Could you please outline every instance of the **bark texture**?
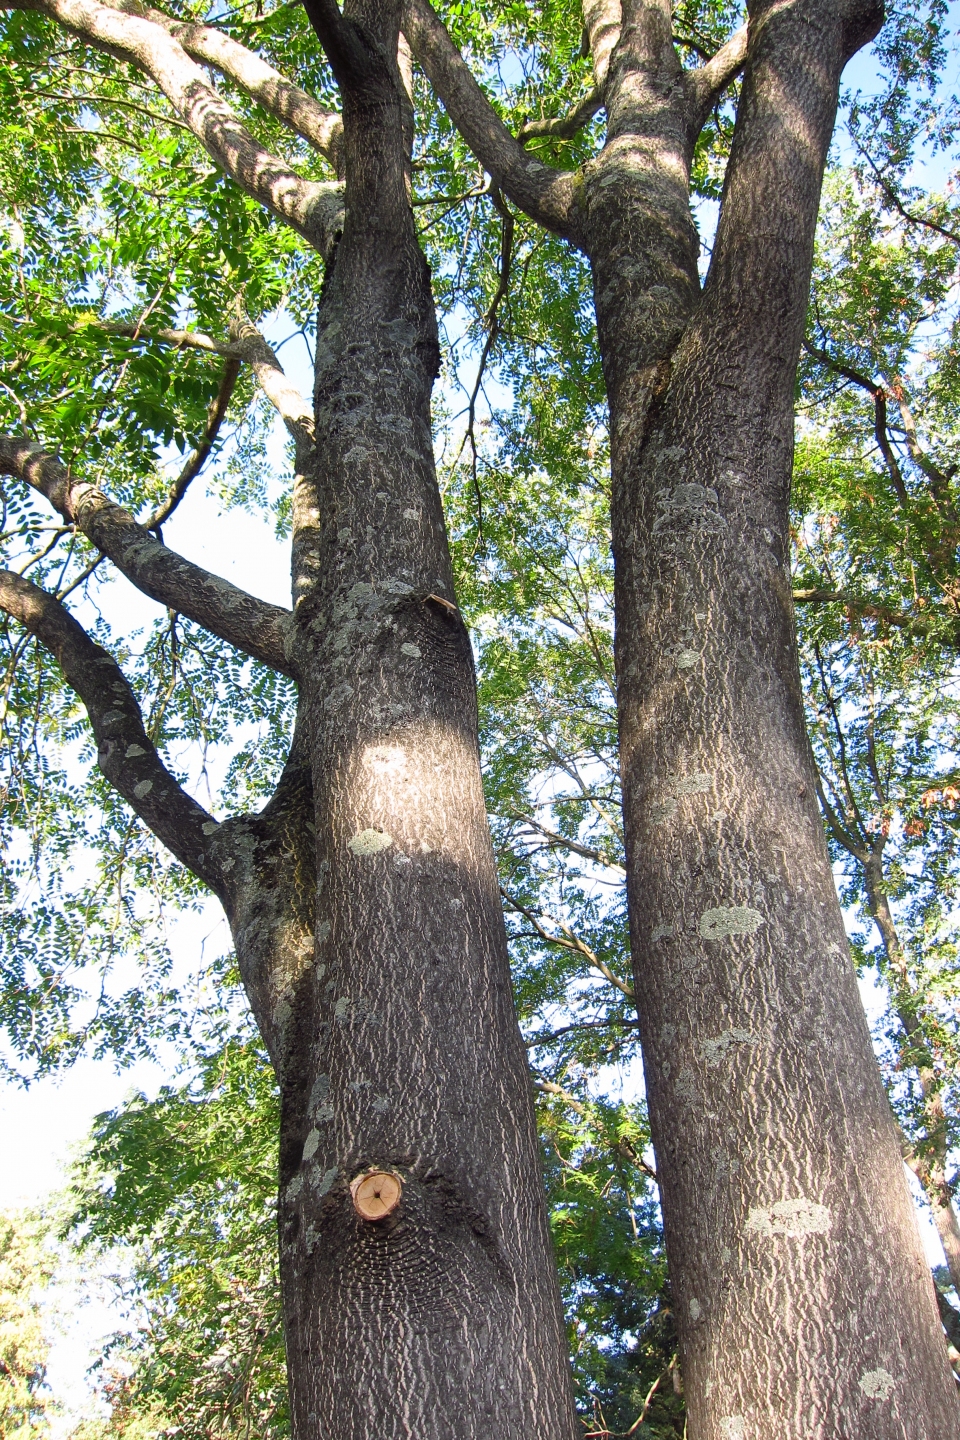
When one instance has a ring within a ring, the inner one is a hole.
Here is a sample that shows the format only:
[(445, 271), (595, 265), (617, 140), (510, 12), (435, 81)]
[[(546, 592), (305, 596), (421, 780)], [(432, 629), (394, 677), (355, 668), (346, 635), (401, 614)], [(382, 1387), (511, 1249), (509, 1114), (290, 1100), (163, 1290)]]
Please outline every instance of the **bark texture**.
[(790, 593), (788, 504), (792, 457), (794, 372), (803, 325), (819, 191), (842, 65), (872, 21), (834, 6), (808, 3), (752, 8), (750, 49), (711, 271), (679, 344), (652, 377), (637, 370), (636, 344), (597, 290), (613, 425), (619, 700), (632, 940), (649, 1101), (680, 1332), (690, 1434), (700, 1440), (740, 1437), (927, 1437), (958, 1434), (957, 1401), (894, 1131), (860, 1003), (818, 812), (814, 771), (804, 727)]
[[(229, 344), (198, 333), (100, 324), (138, 342), (193, 346), (249, 366), (295, 440), (291, 612), (263, 603), (172, 553), (128, 513), (23, 437), (0, 437), (0, 468), (32, 486), (144, 592), (299, 682), (299, 713), (290, 755), (275, 793), (263, 812), (216, 822), (181, 789), (147, 736), (136, 697), (115, 662), (90, 640), (58, 599), (15, 575), (0, 574), (0, 604), (51, 649), (89, 710), (104, 773), (148, 826), (218, 894), (228, 915), (244, 984), (281, 1085), (280, 1249), (294, 1440), (573, 1440), (576, 1427), (559, 1289), (550, 1242), (526, 1056), (513, 1009), (506, 937), (482, 789), (472, 647), (456, 602), (432, 447), (429, 400), (440, 357), (429, 271), (417, 244), (409, 197), (412, 127), (408, 53), (398, 66), (400, 0), (312, 0), (307, 8), (342, 90), (342, 122), (236, 43), (207, 26), (182, 24), (132, 0), (22, 0), (95, 45), (148, 73), (223, 170), (329, 259), (319, 313), (314, 407), (306, 405), (243, 312), (232, 315)], [(213, 64), (346, 172), (346, 191), (304, 179), (257, 144), (194, 62)], [(388, 1172), (402, 1184), (401, 1202), (381, 1222), (362, 1218), (350, 1188), (369, 1169)], [(226, 400), (210, 412), (211, 446)]]
[[(280, 1248), (295, 1437), (443, 1440), (568, 1437), (575, 1432), (564, 1333), (540, 1179), (530, 1084), (512, 1002), (505, 935), (481, 784), (472, 651), (456, 602), (433, 458), (429, 403), (439, 357), (429, 273), (416, 241), (407, 194), (402, 90), (396, 62), (400, 7), (357, 5), (311, 11), (342, 88), (347, 185), (344, 229), (319, 310), (314, 459), (299, 483), (295, 517), (295, 665), (301, 679), (304, 760), (293, 760), (287, 789), (311, 807), (316, 839), (309, 904), (303, 884), (264, 888), (269, 846), (251, 831), (251, 882), (233, 912), (241, 964), (282, 1083)], [(361, 1219), (350, 1200), (350, 1183), (369, 1167), (396, 1172), (404, 1183), (400, 1207), (379, 1224)]]
[[(511, 200), (585, 250), (592, 264), (599, 336), (610, 407), (620, 736), (635, 981), (692, 1440), (773, 1440), (956, 1435), (958, 1405), (895, 1135), (858, 995), (816, 802), (815, 774), (805, 733), (790, 591), (788, 506), (793, 444), (793, 387), (806, 306), (820, 189), (844, 62), (880, 27), (879, 5), (802, 0), (751, 4), (747, 45), (739, 34), (697, 72), (683, 72), (672, 40), (672, 5), (662, 0), (588, 0), (584, 21), (609, 125), (605, 147), (584, 169), (569, 209), (549, 217), (527, 197), (522, 169), (464, 78), (427, 0), (408, 0), (416, 52), (461, 132)], [(747, 57), (712, 266), (701, 294), (689, 197), (691, 156), (705, 114)], [(534, 169), (540, 194), (561, 193)]]

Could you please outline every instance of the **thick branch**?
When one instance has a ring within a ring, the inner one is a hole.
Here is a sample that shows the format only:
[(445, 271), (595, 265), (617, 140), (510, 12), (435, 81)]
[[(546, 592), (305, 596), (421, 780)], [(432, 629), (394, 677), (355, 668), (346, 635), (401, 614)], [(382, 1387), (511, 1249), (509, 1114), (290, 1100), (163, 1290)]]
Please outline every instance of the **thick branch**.
[(115, 8), (147, 20), (163, 28), (180, 43), (188, 55), (215, 68), (232, 80), (264, 109), (304, 139), (332, 164), (338, 175), (342, 174), (343, 160), (342, 121), (339, 115), (324, 108), (310, 95), (291, 82), (254, 52), (213, 26), (181, 22), (136, 0), (117, 0)]
[(297, 231), (322, 254), (327, 254), (341, 225), (342, 202), (340, 185), (306, 180), (291, 169), (286, 162), (263, 148), (243, 125), (174, 36), (155, 23), (91, 0), (3, 0), (4, 7), (34, 10), (48, 16), (90, 44), (138, 67), (152, 78), (218, 166), (256, 200)]
[(304, 9), (326, 53), (341, 91), (357, 89), (374, 77), (379, 78), (385, 73), (384, 56), (376, 54), (358, 28), (344, 16), (336, 0), (303, 0)]
[(747, 25), (743, 25), (706, 63), (685, 74), (695, 135), (699, 134), (711, 111), (723, 93), (741, 71), (746, 60), (748, 37)]
[(402, 27), (425, 73), (467, 144), (509, 199), (534, 220), (578, 245), (580, 224), (575, 202), (576, 181), (572, 173), (556, 171), (527, 155), (522, 145), (507, 129), (470, 70), (429, 0), (407, 0)]
[(595, 84), (602, 91), (608, 74), (610, 58), (620, 36), (622, 17), (621, 0), (584, 0), (583, 6), (584, 32), (592, 61)]
[(231, 327), (231, 337), (240, 355), (251, 367), (264, 394), (277, 411), (295, 442), (298, 452), (298, 465), (305, 460), (304, 451), (312, 447), (314, 435), (314, 419), (312, 406), (286, 376), (274, 350), (244, 312), (238, 310), (236, 319)]
[(209, 840), (220, 827), (180, 786), (164, 765), (145, 731), (138, 701), (115, 660), (93, 641), (59, 601), (29, 581), (7, 570), (0, 572), (0, 606), (42, 642), (56, 657), (70, 686), (78, 693), (87, 710), (98, 746), (98, 764), (103, 774), (170, 851), (216, 892), (222, 888), (223, 877)]
[(74, 524), (101, 550), (134, 585), (150, 597), (193, 620), (252, 657), (296, 679), (295, 670), (285, 651), (292, 617), (288, 611), (259, 600), (171, 551), (93, 485), (75, 480), (60, 462), (23, 437), (0, 437), (0, 473), (15, 475), (41, 493), (70, 524)]

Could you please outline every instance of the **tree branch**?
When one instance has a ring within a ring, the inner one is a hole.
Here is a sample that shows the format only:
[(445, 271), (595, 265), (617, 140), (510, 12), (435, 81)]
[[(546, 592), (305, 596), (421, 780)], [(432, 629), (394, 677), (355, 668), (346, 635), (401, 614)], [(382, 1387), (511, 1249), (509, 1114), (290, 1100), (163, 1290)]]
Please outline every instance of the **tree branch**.
[(620, 36), (622, 17), (621, 0), (583, 0), (584, 34), (592, 62), (595, 83), (598, 89), (603, 91), (609, 68), (610, 58)]
[[(853, 592), (814, 587), (806, 589), (794, 589), (793, 594), (794, 603), (818, 605), (836, 603), (842, 605), (858, 618), (872, 619), (919, 635), (929, 634), (936, 629), (936, 618), (933, 614), (913, 615), (857, 595)], [(955, 619), (950, 617), (955, 636), (950, 641), (951, 645), (960, 644), (960, 637)]]
[(304, 9), (326, 53), (340, 90), (355, 90), (375, 78), (380, 79), (386, 74), (385, 57), (376, 54), (360, 31), (342, 12), (336, 0), (303, 0)]
[(518, 812), (512, 818), (537, 831), (549, 841), (552, 847), (561, 847), (592, 861), (621, 876), (627, 875), (625, 869), (598, 850), (571, 839), (549, 829), (532, 817)]
[(159, 25), (92, 0), (2, 0), (3, 8), (29, 9), (47, 16), (92, 45), (149, 74), (218, 166), (251, 196), (303, 236), (320, 254), (328, 254), (341, 224), (342, 208), (341, 186), (303, 179), (285, 161), (261, 147), (175, 38)]
[(314, 435), (314, 418), (312, 405), (286, 376), (274, 350), (242, 309), (238, 308), (231, 326), (231, 337), (242, 358), (249, 363), (262, 390), (281, 418), (297, 446), (298, 464), (305, 459), (305, 451), (313, 447)]
[(533, 927), (538, 936), (547, 942), (581, 955), (587, 962), (590, 967), (594, 969), (625, 996), (631, 999), (635, 998), (634, 988), (617, 977), (595, 952), (574, 934), (571, 929), (561, 921), (554, 922), (563, 933), (560, 935), (552, 934), (541, 925), (535, 914), (500, 887), (500, 894), (514, 910), (523, 915)]
[(521, 126), (517, 138), (522, 145), (531, 139), (545, 137), (556, 139), (572, 139), (590, 122), (603, 106), (603, 100), (600, 91), (595, 88), (565, 116), (527, 121)]
[(139, 703), (115, 660), (90, 638), (59, 600), (27, 580), (4, 569), (0, 573), (0, 607), (33, 634), (57, 658), (67, 680), (86, 706), (98, 747), (98, 766), (106, 778), (170, 851), (217, 894), (223, 887), (223, 875), (209, 839), (220, 827), (204, 809), (185, 792), (164, 765), (144, 728)]
[(178, 41), (189, 56), (219, 70), (268, 112), (304, 139), (330, 162), (338, 175), (342, 177), (343, 159), (342, 119), (339, 115), (322, 107), (312, 96), (291, 82), (254, 52), (213, 26), (179, 21), (137, 0), (116, 0), (115, 8), (157, 24)]
[(150, 330), (131, 323), (102, 321), (94, 318), (86, 319), (75, 329), (92, 329), (142, 342), (167, 344), (177, 348), (196, 349), (250, 364), (261, 388), (297, 442), (313, 442), (313, 416), (310, 404), (295, 386), (287, 379), (274, 350), (245, 314), (239, 311), (233, 325), (234, 337), (228, 342), (222, 342), (201, 332), (169, 329)]
[(123, 509), (91, 484), (75, 480), (60, 462), (24, 437), (0, 436), (0, 472), (16, 476), (41, 493), (66, 520), (80, 529), (138, 589), (160, 603), (176, 610), (252, 657), (295, 679), (296, 671), (286, 652), (292, 619), (290, 612), (256, 598), (169, 550)]
[(167, 499), (152, 515), (145, 527), (148, 531), (157, 531), (174, 512), (181, 502), (192, 482), (201, 471), (214, 446), (227, 411), (241, 369), (240, 360), (231, 358), (226, 361), (218, 391), (208, 409), (206, 424), (199, 444), (189, 457), (169, 492)]
[(521, 143), (509, 132), (466, 64), (443, 23), (427, 0), (406, 0), (402, 27), (422, 68), (467, 144), (509, 199), (534, 220), (581, 247), (580, 224), (575, 202), (576, 180), (572, 173), (557, 171), (526, 154)]
[(742, 70), (747, 55), (748, 28), (743, 24), (710, 59), (695, 69), (685, 74), (694, 133), (698, 136), (711, 111), (725, 90)]
[(887, 393), (884, 387), (862, 373), (836, 360), (828, 353), (804, 339), (803, 348), (824, 367), (845, 378), (868, 392), (874, 400), (874, 431), (877, 444), (885, 462), (897, 497), (904, 507), (910, 502), (898, 461), (890, 443), (887, 427)]

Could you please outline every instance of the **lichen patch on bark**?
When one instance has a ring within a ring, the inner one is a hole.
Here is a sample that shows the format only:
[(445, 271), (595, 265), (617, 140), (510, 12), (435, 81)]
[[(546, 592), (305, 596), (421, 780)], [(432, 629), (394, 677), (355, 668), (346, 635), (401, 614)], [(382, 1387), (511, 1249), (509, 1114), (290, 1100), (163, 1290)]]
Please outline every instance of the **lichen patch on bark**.
[(802, 1238), (809, 1235), (829, 1233), (832, 1222), (832, 1216), (828, 1208), (803, 1196), (779, 1201), (769, 1208), (751, 1207), (745, 1227), (745, 1232), (767, 1238), (779, 1237)]
[(868, 1398), (873, 1399), (886, 1400), (894, 1389), (895, 1383), (893, 1376), (883, 1368), (866, 1372), (859, 1378), (859, 1387)]
[(746, 906), (721, 906), (707, 909), (700, 918), (699, 929), (701, 936), (708, 940), (718, 940), (729, 936), (752, 934), (763, 924), (763, 916), (756, 909)]
[(394, 843), (390, 834), (372, 829), (364, 829), (352, 837), (348, 842), (348, 848), (357, 856), (372, 856), (386, 849)]

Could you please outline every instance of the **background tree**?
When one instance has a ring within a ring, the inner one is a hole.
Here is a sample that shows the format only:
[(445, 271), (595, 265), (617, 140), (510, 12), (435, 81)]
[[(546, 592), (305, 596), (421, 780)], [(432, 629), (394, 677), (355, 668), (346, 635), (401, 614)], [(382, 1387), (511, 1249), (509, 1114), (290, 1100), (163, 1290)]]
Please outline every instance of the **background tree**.
[(45, 1382), (49, 1347), (42, 1307), (42, 1293), (55, 1271), (55, 1256), (45, 1242), (48, 1237), (45, 1226), (35, 1217), (10, 1211), (0, 1215), (0, 1433), (12, 1440), (48, 1435), (57, 1408)]

